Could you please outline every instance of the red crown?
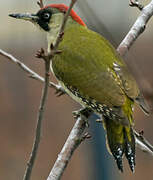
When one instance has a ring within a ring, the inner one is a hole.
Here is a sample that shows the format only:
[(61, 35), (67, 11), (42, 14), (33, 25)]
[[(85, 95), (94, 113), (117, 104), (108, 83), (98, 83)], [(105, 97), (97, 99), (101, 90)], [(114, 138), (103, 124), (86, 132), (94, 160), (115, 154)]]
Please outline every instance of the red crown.
[[(67, 11), (69, 7), (64, 4), (52, 4), (45, 6), (43, 9), (50, 7), (52, 8), (56, 8), (60, 10), (62, 12), (66, 12)], [(77, 22), (81, 25), (86, 26), (86, 25), (83, 21), (76, 13), (73, 9), (72, 9), (70, 13), (70, 16)]]

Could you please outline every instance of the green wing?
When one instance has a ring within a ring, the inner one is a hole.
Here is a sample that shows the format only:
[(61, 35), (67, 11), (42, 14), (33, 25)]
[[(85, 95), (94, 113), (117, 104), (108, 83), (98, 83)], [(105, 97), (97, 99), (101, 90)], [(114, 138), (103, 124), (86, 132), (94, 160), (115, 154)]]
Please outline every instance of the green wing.
[(88, 97), (92, 98), (101, 103), (110, 106), (121, 106), (125, 103), (126, 95), (133, 99), (139, 95), (139, 91), (135, 81), (128, 71), (125, 64), (116, 52), (114, 48), (110, 44), (110, 43), (98, 34), (82, 26), (74, 25), (73, 27), (69, 28), (65, 32), (64, 37), (58, 49), (62, 50), (62, 53), (55, 56), (52, 63), (52, 67), (56, 77), (67, 85), (72, 86), (78, 89), (81, 95), (88, 98)]

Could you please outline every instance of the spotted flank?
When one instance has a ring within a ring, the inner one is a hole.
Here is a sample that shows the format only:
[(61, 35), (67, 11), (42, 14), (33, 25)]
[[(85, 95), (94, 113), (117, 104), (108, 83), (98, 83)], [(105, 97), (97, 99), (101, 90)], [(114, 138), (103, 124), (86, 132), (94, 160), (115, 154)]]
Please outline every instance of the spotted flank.
[(77, 88), (70, 86), (66, 85), (66, 87), (74, 96), (78, 98), (79, 103), (84, 105), (84, 106), (89, 108), (93, 110), (93, 111), (97, 113), (108, 117), (112, 119), (112, 120), (116, 120), (116, 118), (118, 118), (122, 119), (122, 117), (121, 117), (116, 113), (115, 112), (112, 108), (110, 108), (104, 104), (102, 104), (96, 101), (90, 97), (86, 98), (81, 95)]
[(116, 63), (114, 62), (113, 64), (115, 72), (116, 71), (120, 71), (121, 70), (120, 66)]

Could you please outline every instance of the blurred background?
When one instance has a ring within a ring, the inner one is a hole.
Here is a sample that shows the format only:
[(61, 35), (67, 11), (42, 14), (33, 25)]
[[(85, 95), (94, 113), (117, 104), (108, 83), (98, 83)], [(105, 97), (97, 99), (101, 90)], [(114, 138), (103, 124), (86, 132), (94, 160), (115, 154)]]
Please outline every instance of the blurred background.
[[(10, 62), (5, 58), (0, 55), (0, 135), (0, 140), (1, 144), (0, 153), (0, 179), (7, 180), (15, 180), (22, 179), (32, 146), (35, 130), (37, 114), (41, 95), (42, 85), (40, 82), (30, 79), (20, 68)], [(137, 149), (136, 164), (136, 172), (133, 174), (131, 173), (126, 160), (124, 160), (124, 174), (119, 173), (113, 159), (106, 150), (105, 141), (105, 134), (101, 125), (95, 122), (93, 116), (90, 121), (90, 128), (86, 130), (92, 135), (92, 138), (83, 142), (74, 154), (61, 180), (116, 180), (140, 180), (144, 179), (153, 180), (153, 158), (149, 155), (142, 152), (141, 150)], [(46, 47), (46, 40), (45, 35), (28, 22), (20, 21), (8, 17), (8, 13), (27, 12), (36, 12), (39, 8), (36, 4), (36, 0), (6, 0), (1, 2), (0, 13), (0, 48), (10, 53), (23, 62), (28, 66), (38, 73), (43, 76), (44, 70), (43, 63), (34, 57), (36, 51), (42, 47)], [(42, 180), (46, 179), (69, 133), (75, 122), (72, 116), (72, 111), (76, 110), (81, 107), (68, 97), (66, 95), (58, 98), (54, 94), (54, 90), (50, 88), (43, 126), (43, 134), (37, 159), (33, 170), (32, 177), (33, 180)], [(83, 1), (79, 0), (74, 8), (90, 28), (102, 34), (113, 43), (115, 47), (119, 44), (135, 21), (140, 12), (135, 8), (128, 7), (128, 0), (121, 0), (117, 1), (111, 0), (85, 0)], [(152, 33), (153, 23), (151, 18), (145, 31), (133, 45), (125, 60), (136, 79), (148, 103), (152, 108), (153, 100), (153, 41), (153, 37)], [(147, 117), (136, 106), (134, 116), (136, 124), (135, 127), (137, 131), (144, 130), (144, 134), (147, 139), (153, 143), (153, 133), (152, 129), (153, 125), (152, 116)], [(69, 4), (68, 0), (62, 1), (46, 0), (44, 4), (59, 2), (63, 2)], [(57, 82), (52, 75), (51, 80)], [(149, 1), (145, 1), (146, 5)]]

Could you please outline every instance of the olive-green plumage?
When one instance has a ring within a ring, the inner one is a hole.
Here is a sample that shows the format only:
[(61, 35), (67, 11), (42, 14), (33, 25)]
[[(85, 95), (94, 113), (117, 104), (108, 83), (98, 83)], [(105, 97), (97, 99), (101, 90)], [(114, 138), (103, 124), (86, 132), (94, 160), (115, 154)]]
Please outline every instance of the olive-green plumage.
[(62, 53), (55, 56), (52, 62), (52, 68), (55, 75), (64, 87), (69, 95), (74, 99), (84, 106), (90, 108), (97, 113), (102, 114), (104, 121), (104, 125), (107, 132), (107, 138), (108, 146), (116, 161), (119, 169), (123, 172), (122, 158), (124, 153), (128, 160), (131, 170), (134, 171), (135, 161), (135, 140), (133, 132), (133, 125), (134, 123), (132, 118), (134, 103), (137, 99), (141, 107), (147, 112), (148, 112), (135, 80), (129, 72), (126, 65), (122, 59), (117, 53), (110, 43), (100, 35), (90, 30), (83, 26), (76, 24), (71, 24), (66, 29), (63, 39), (58, 48)]
[(134, 79), (128, 71), (126, 66), (122, 59), (118, 56), (114, 48), (102, 37), (98, 34), (90, 30), (85, 27), (75, 24), (68, 28), (65, 32), (63, 40), (60, 44), (58, 49), (62, 51), (62, 53), (55, 56), (54, 60), (52, 61), (52, 65), (55, 76), (60, 77), (61, 81), (71, 86), (77, 87), (82, 95), (85, 97), (91, 97), (97, 101), (110, 107), (115, 106), (121, 106), (125, 104), (127, 97), (131, 98), (135, 98), (139, 95), (139, 91)]
[[(129, 72), (125, 63), (112, 46), (107, 40), (97, 33), (90, 30), (85, 26), (79, 24), (77, 21), (80, 21), (75, 13), (73, 13), (73, 17), (70, 16), (67, 22), (63, 38), (59, 45), (58, 50), (62, 51), (56, 55), (52, 61), (51, 69), (54, 74), (67, 93), (75, 100), (83, 106), (91, 109), (96, 113), (102, 116), (104, 123), (104, 128), (106, 129), (108, 146), (117, 163), (118, 168), (123, 172), (122, 158), (124, 153), (128, 161), (131, 169), (134, 172), (135, 160), (135, 140), (133, 130), (133, 110), (135, 102), (138, 103), (142, 110), (147, 114), (149, 113), (147, 105), (146, 105), (137, 85), (133, 77)], [(63, 14), (59, 8), (65, 9), (65, 5), (54, 5), (54, 8), (50, 5), (38, 11), (36, 15), (11, 14), (12, 17), (28, 20), (38, 25), (43, 30), (47, 32), (48, 47), (48, 51), (50, 51), (50, 46), (52, 42), (54, 44), (58, 35), (61, 23), (63, 18)]]
[[(58, 48), (63, 52), (55, 57), (52, 62), (52, 68), (55, 75), (69, 90), (66, 89), (69, 95), (71, 91), (75, 96), (75, 92), (74, 92), (69, 89), (73, 89), (78, 92), (79, 95), (76, 99), (74, 95), (73, 98), (85, 106), (90, 108), (98, 113), (102, 113), (104, 120), (105, 126), (106, 132), (107, 130), (108, 145), (111, 151), (117, 162), (118, 166), (121, 171), (123, 170), (122, 163), (122, 155), (126, 153), (131, 169), (134, 170), (135, 160), (135, 142), (132, 127), (133, 126), (132, 109), (134, 103), (134, 99), (139, 96), (139, 91), (136, 82), (128, 71), (126, 65), (116, 52), (114, 48), (102, 37), (98, 34), (84, 27), (77, 24), (75, 24), (66, 29), (63, 39)], [(96, 107), (96, 104), (107, 107), (103, 115), (103, 110), (99, 111)], [(128, 152), (131, 151), (131, 157), (129, 157)], [(86, 101), (90, 101), (91, 103), (86, 103)], [(114, 115), (116, 117), (110, 117)]]

